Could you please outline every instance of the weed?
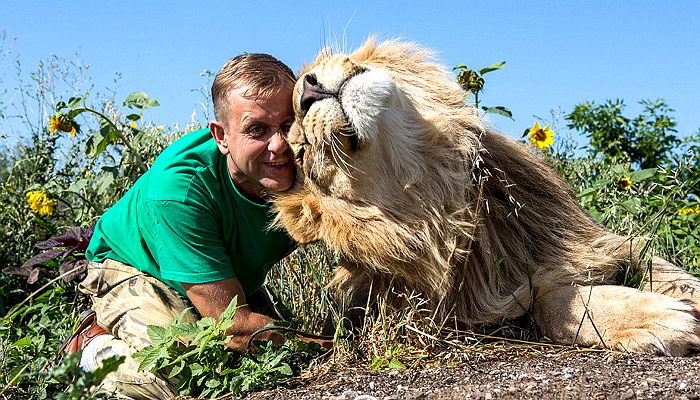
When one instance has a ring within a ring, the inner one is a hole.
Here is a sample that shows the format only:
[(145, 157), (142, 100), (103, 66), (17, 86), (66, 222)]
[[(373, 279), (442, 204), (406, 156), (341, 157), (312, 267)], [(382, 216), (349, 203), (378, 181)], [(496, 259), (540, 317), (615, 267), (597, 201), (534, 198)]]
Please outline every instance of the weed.
[(134, 358), (140, 361), (139, 369), (162, 373), (179, 381), (174, 389), (180, 394), (200, 397), (213, 398), (225, 393), (243, 395), (248, 392), (278, 385), (285, 379), (300, 371), (314, 357), (321, 352), (320, 345), (313, 343), (309, 344), (296, 340), (291, 340), (279, 347), (270, 342), (256, 342), (258, 353), (249, 355), (238, 355), (226, 349), (226, 345), (232, 338), (225, 333), (233, 324), (233, 316), (237, 308), (237, 298), (234, 298), (218, 321), (211, 317), (203, 318), (194, 323), (186, 323), (181, 321), (184, 312), (167, 327), (148, 326), (148, 334), (153, 344), (135, 353)]

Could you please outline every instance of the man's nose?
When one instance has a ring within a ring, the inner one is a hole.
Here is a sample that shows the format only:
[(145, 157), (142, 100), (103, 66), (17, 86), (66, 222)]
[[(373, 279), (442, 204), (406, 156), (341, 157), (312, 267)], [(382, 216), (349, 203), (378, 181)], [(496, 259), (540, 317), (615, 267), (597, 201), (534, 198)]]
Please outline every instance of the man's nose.
[(283, 134), (279, 130), (271, 137), (268, 146), (268, 150), (274, 153), (282, 153), (288, 150), (289, 146)]

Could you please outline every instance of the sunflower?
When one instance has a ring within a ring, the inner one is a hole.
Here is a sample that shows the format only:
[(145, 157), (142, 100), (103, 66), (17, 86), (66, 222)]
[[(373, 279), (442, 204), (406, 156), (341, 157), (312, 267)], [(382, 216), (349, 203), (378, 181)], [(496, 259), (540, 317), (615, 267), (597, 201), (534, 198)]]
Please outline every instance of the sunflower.
[(52, 200), (48, 198), (47, 194), (41, 191), (31, 191), (26, 194), (28, 202), (32, 211), (40, 215), (52, 215), (57, 204), (55, 200)]
[(49, 133), (53, 134), (58, 131), (66, 132), (70, 134), (69, 135), (74, 137), (80, 129), (78, 124), (71, 118), (67, 115), (63, 113), (58, 112), (50, 116), (49, 121)]
[(614, 183), (618, 189), (623, 190), (629, 190), (631, 189), (633, 185), (633, 181), (628, 177), (622, 177), (615, 180)]
[(544, 149), (550, 146), (554, 141), (554, 132), (548, 128), (551, 126), (547, 124), (544, 128), (540, 127), (539, 123), (535, 122), (533, 127), (526, 132), (529, 137), (530, 142), (539, 148)]
[(700, 206), (697, 206), (693, 208), (687, 208), (679, 209), (677, 212), (678, 215), (685, 215), (685, 216), (693, 214), (700, 214)]

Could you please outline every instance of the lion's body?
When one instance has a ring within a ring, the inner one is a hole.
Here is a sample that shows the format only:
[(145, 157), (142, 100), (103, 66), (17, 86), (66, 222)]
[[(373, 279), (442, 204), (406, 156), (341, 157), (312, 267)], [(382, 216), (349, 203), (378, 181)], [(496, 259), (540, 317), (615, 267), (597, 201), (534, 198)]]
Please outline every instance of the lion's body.
[[(352, 55), (320, 55), (298, 82), (295, 94), (296, 122), (288, 138), (298, 159), (298, 180), (294, 188), (275, 199), (280, 222), (298, 242), (322, 240), (348, 260), (335, 279), (347, 292), (372, 286), (375, 292), (391, 288), (397, 292), (420, 293), (439, 316), (453, 315), (466, 323), (495, 323), (532, 311), (539, 326), (554, 339), (592, 345), (602, 342), (620, 348), (680, 355), (698, 345), (696, 310), (690, 304), (668, 297), (613, 285), (622, 267), (639, 268), (639, 242), (610, 233), (581, 210), (568, 185), (542, 160), (534, 156), (526, 146), (491, 131), (472, 108), (464, 104), (464, 93), (441, 66), (426, 60), (430, 54), (408, 43), (388, 42), (377, 45), (372, 40)], [(643, 300), (666, 308), (671, 327), (660, 333), (655, 330), (628, 338), (630, 329), (645, 329), (649, 317), (640, 322), (628, 316), (629, 324), (597, 326), (616, 319), (601, 309), (592, 323), (581, 323), (584, 314), (593, 315), (596, 298), (581, 299), (585, 289), (598, 292), (603, 305), (620, 295), (621, 309)], [(654, 264), (663, 266), (674, 289), (667, 293), (684, 297), (680, 287), (700, 290), (700, 281), (658, 258)]]

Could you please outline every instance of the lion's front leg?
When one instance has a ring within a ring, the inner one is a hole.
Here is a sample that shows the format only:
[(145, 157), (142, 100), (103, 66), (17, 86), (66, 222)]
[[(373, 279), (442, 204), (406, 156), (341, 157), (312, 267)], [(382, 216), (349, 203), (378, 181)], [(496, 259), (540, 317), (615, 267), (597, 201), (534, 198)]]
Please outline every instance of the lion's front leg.
[(695, 349), (700, 348), (700, 316), (688, 300), (678, 299), (657, 293), (644, 292), (626, 287), (608, 285), (610, 286), (572, 286), (555, 288), (536, 296), (534, 307), (534, 318), (545, 334), (555, 341), (590, 346), (598, 345), (617, 350), (624, 351), (673, 355), (684, 355)]

